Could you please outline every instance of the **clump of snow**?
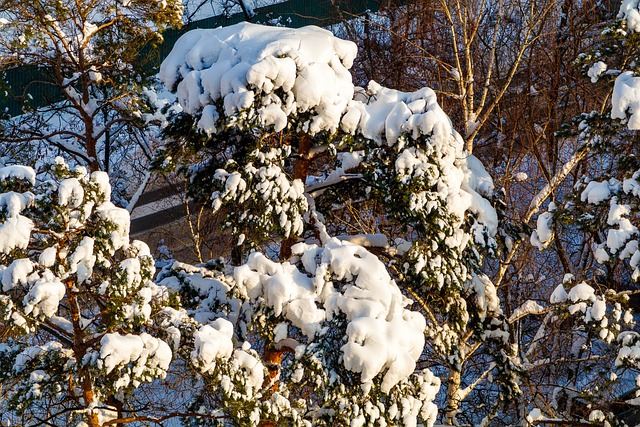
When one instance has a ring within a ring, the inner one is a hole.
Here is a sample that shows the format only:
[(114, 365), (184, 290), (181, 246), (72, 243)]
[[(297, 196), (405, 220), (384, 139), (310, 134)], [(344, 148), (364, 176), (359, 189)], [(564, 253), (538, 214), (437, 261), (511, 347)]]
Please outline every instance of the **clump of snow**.
[[(566, 310), (569, 315), (576, 315), (578, 320), (588, 325), (596, 331), (600, 339), (607, 343), (611, 343), (622, 327), (622, 323), (627, 323), (632, 320), (628, 314), (623, 312), (620, 303), (614, 303), (608, 302), (604, 295), (597, 295), (595, 289), (586, 283), (582, 282), (572, 287), (567, 294), (563, 283), (557, 286), (550, 298), (550, 304), (556, 305), (555, 309)], [(574, 277), (570, 277), (564, 284), (570, 285)]]
[(259, 358), (248, 352), (242, 349), (236, 349), (233, 353), (233, 362), (236, 368), (242, 371), (244, 375), (245, 383), (249, 388), (251, 395), (262, 387), (264, 379), (265, 368)]
[(614, 181), (601, 181), (603, 182), (592, 181), (587, 184), (587, 186), (580, 196), (582, 202), (586, 201), (591, 204), (598, 204), (610, 198), (612, 191), (617, 191), (619, 184), (617, 181), (613, 180)]
[[(208, 30), (193, 30), (181, 37), (161, 66), (159, 77), (168, 88), (175, 88), (181, 105), (188, 114), (203, 114), (199, 127), (208, 133), (215, 132), (219, 113), (211, 108), (203, 110), (208, 104), (220, 105), (227, 117), (245, 113), (250, 120), (254, 114), (263, 125), (273, 126), (276, 131), (284, 129), (289, 123), (290, 117), (306, 113), (311, 115), (300, 125), (311, 134), (325, 130), (336, 131), (347, 102), (352, 98), (354, 89), (349, 71), (356, 54), (356, 44), (334, 37), (329, 31), (312, 26), (296, 29), (269, 27), (244, 22), (232, 26)], [(247, 111), (252, 106), (255, 112)]]
[(4, 222), (0, 223), (0, 252), (6, 254), (17, 248), (20, 249), (26, 249), (35, 223), (19, 213), (33, 202), (34, 195), (30, 193), (22, 193), (10, 192), (0, 194), (0, 213), (4, 211), (6, 216)]
[(532, 300), (526, 300), (521, 306), (514, 310), (508, 321), (510, 323), (514, 322), (520, 318), (530, 314), (538, 314), (543, 313), (546, 311), (544, 307)]
[(35, 185), (36, 177), (35, 171), (31, 167), (19, 165), (14, 165), (10, 166), (7, 166), (0, 168), (0, 181), (5, 181), (12, 178), (25, 180), (31, 183), (31, 185)]
[(607, 66), (604, 62), (600, 61), (598, 61), (591, 66), (588, 71), (587, 74), (591, 79), (591, 83), (596, 83), (601, 75), (607, 70)]
[(69, 350), (65, 350), (59, 342), (51, 341), (43, 345), (31, 346), (25, 348), (16, 356), (13, 367), (13, 371), (16, 373), (21, 373), (27, 369), (27, 365), (32, 361), (37, 359), (41, 356), (48, 353), (56, 352), (65, 353), (67, 356), (73, 353)]
[(550, 302), (551, 304), (555, 304), (564, 303), (569, 298), (567, 293), (563, 285), (561, 284), (557, 286), (553, 292), (550, 297)]
[[(342, 347), (344, 367), (360, 374), (362, 382), (365, 387), (379, 374), (383, 374), (382, 389), (386, 394), (395, 385), (412, 374), (424, 345), (425, 320), (419, 313), (410, 311), (405, 308), (410, 302), (402, 295), (382, 264), (375, 256), (360, 246), (333, 239), (322, 247), (299, 243), (291, 249), (306, 271), (302, 273), (294, 264), (273, 262), (260, 253), (253, 253), (246, 264), (236, 269), (234, 275), (238, 287), (252, 300), (263, 299), (274, 310), (276, 315), (283, 315), (311, 339), (318, 334), (324, 333), (323, 322), (342, 312), (348, 321), (346, 343)], [(335, 289), (332, 280), (346, 280), (348, 284), (342, 289)]]
[(7, 292), (20, 285), (26, 287), (30, 276), (34, 269), (34, 263), (28, 259), (24, 258), (15, 260), (7, 267), (2, 269), (2, 285), (3, 292)]
[[(611, 117), (615, 119), (627, 120), (627, 127), (631, 130), (636, 130), (640, 129), (640, 92), (640, 77), (635, 77), (633, 73), (629, 71), (625, 71), (619, 75), (616, 79), (612, 96), (612, 104)], [(640, 29), (640, 16), (636, 7), (630, 11), (629, 16), (638, 16), (638, 18), (633, 18), (636, 26)], [(624, 1), (623, 6), (627, 3), (633, 3), (637, 6), (637, 1)]]
[(540, 409), (536, 407), (532, 409), (526, 417), (526, 420), (530, 423), (532, 423), (536, 421), (544, 420), (545, 418)]
[(540, 250), (546, 249), (551, 242), (554, 234), (552, 229), (553, 215), (551, 212), (544, 212), (538, 216), (537, 223), (537, 227), (532, 233), (530, 240), (531, 244), (536, 247)]
[(75, 209), (81, 206), (84, 201), (84, 189), (77, 178), (68, 178), (61, 181), (58, 188), (59, 200), (59, 206), (67, 206), (71, 209)]
[(450, 120), (438, 105), (436, 96), (432, 89), (424, 88), (414, 92), (402, 92), (384, 87), (372, 80), (368, 86), (366, 93), (361, 97), (364, 101), (357, 98), (349, 103), (347, 110), (343, 119), (342, 130), (348, 133), (353, 133), (357, 131), (366, 138), (381, 143), (383, 136), (389, 146), (394, 145), (402, 133), (410, 133), (415, 140), (420, 134), (427, 135), (433, 133), (450, 133)]
[(571, 289), (568, 294), (568, 299), (573, 302), (584, 301), (595, 301), (596, 297), (595, 296), (595, 290), (590, 286), (586, 283), (582, 282)]
[(623, 0), (620, 7), (618, 15), (617, 14), (618, 19), (626, 20), (628, 28), (632, 31), (640, 32), (640, 13), (638, 9), (639, 0)]
[(58, 306), (65, 295), (66, 291), (65, 285), (49, 270), (45, 270), (41, 277), (36, 278), (32, 276), (30, 279), (31, 285), (28, 293), (24, 298), (24, 314), (32, 316), (36, 318), (41, 317), (51, 317), (55, 315), (58, 310)]
[(217, 359), (227, 360), (232, 356), (234, 347), (232, 342), (233, 334), (233, 326), (227, 319), (219, 318), (209, 324), (201, 326), (199, 330), (194, 333), (195, 346), (191, 356), (193, 363), (200, 368), (198, 369), (203, 373), (211, 372), (216, 369), (216, 363)]
[(522, 171), (519, 172), (518, 172), (514, 175), (514, 179), (519, 182), (522, 182), (527, 180), (528, 178), (528, 174)]
[(620, 350), (618, 351), (618, 355), (615, 361), (615, 366), (618, 367), (625, 365), (637, 366), (640, 361), (640, 342), (639, 340), (640, 336), (637, 332), (631, 331), (627, 331), (620, 333), (617, 339), (621, 346)]
[(383, 234), (378, 233), (374, 234), (368, 234), (346, 235), (337, 236), (338, 240), (347, 241), (351, 243), (365, 247), (374, 247), (385, 248), (389, 247), (388, 238)]
[(117, 207), (109, 201), (107, 201), (96, 207), (95, 212), (103, 219), (109, 221), (115, 226), (114, 230), (110, 232), (110, 249), (114, 252), (129, 243), (130, 215), (126, 209)]
[(157, 377), (163, 378), (166, 374), (167, 370), (172, 359), (172, 352), (167, 343), (146, 333), (136, 335), (130, 334), (108, 333), (103, 336), (100, 342), (100, 349), (97, 364), (98, 368), (108, 374), (117, 369), (121, 370), (118, 380), (114, 386), (118, 389), (128, 387), (132, 384), (135, 388), (141, 382)]

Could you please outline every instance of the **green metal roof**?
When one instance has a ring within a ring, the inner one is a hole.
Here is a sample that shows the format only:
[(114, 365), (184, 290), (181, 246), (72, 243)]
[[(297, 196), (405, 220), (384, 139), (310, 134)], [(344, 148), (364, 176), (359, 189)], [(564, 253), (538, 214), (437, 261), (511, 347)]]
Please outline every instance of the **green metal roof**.
[[(286, 26), (296, 28), (309, 25), (315, 25), (325, 27), (366, 12), (378, 10), (379, 2), (370, 0), (355, 0), (336, 3), (329, 0), (289, 0), (284, 2), (255, 9), (251, 21), (257, 23)], [(63, 96), (57, 87), (46, 83), (49, 81), (47, 69), (34, 66), (24, 66), (4, 70), (4, 82), (0, 90), (0, 111), (6, 110), (12, 117), (23, 113), (22, 106), (26, 103), (34, 107), (42, 107), (62, 100)], [(164, 42), (156, 48), (151, 48), (142, 54), (147, 57), (146, 65), (157, 69), (162, 61), (168, 54), (179, 37), (187, 31), (198, 28), (213, 28), (232, 25), (245, 20), (244, 13), (237, 13), (229, 16), (219, 15), (193, 22), (180, 29), (170, 29), (163, 34)]]

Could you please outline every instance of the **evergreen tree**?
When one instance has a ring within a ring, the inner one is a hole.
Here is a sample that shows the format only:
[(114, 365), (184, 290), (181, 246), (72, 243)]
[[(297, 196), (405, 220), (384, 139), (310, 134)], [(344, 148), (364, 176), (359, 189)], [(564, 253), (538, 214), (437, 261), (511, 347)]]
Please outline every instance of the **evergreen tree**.
[(139, 241), (129, 241), (129, 217), (127, 211), (111, 204), (108, 177), (104, 172), (89, 173), (82, 167), (70, 169), (60, 157), (37, 182), (33, 169), (22, 166), (0, 167), (1, 239), (0, 267), (2, 282), (0, 297), (3, 342), (0, 346), (0, 387), (3, 397), (3, 422), (15, 416), (19, 425), (85, 425), (96, 427), (123, 417), (124, 412), (133, 410), (125, 404), (128, 395), (143, 383), (165, 377), (173, 356), (165, 334), (157, 328), (156, 315), (164, 308), (172, 305), (172, 298), (166, 290), (153, 284), (154, 266), (147, 245)]
[[(336, 38), (326, 31), (310, 27), (297, 30), (241, 24), (224, 29), (191, 31), (181, 38), (161, 67), (160, 78), (177, 95), (183, 110), (166, 130), (167, 146), (155, 162), (160, 167), (180, 171), (189, 181), (192, 196), (228, 213), (226, 223), (237, 240), (234, 264), (243, 263), (249, 248), (262, 248), (271, 238), (280, 243), (275, 253), (282, 259), (289, 259), (297, 236), (312, 238), (326, 246), (330, 240), (320, 230), (339, 233), (350, 220), (343, 205), (347, 204), (363, 212), (375, 206), (372, 232), (354, 235), (354, 227), (339, 238), (377, 249), (401, 290), (418, 302), (426, 320), (425, 332), (430, 341), (423, 356), (448, 369), (447, 420), (453, 422), (463, 397), (462, 374), (464, 364), (486, 340), (492, 351), (485, 356), (479, 382), (493, 372), (507, 398), (519, 392), (515, 375), (517, 364), (495, 288), (482, 272), (483, 257), (496, 253), (498, 217), (492, 205), (493, 183), (478, 160), (464, 152), (462, 139), (438, 105), (433, 91), (427, 88), (411, 93), (398, 92), (371, 82), (366, 90), (354, 87), (348, 70), (356, 54), (354, 45)], [(267, 358), (271, 350), (267, 346), (262, 356)]]

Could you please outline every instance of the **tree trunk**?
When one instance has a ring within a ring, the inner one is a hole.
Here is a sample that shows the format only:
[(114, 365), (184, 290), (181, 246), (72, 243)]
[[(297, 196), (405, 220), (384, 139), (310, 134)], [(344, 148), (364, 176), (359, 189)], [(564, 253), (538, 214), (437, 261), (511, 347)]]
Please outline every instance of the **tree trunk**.
[(451, 369), (447, 383), (447, 405), (445, 411), (445, 423), (448, 425), (456, 425), (456, 418), (460, 405), (460, 398), (461, 372), (453, 369)]
[[(304, 185), (308, 174), (311, 161), (310, 153), (311, 145), (311, 138), (307, 133), (300, 135), (298, 148), (297, 152), (298, 156), (295, 161), (294, 166), (294, 179), (300, 179)], [(297, 236), (291, 236), (282, 241), (280, 252), (280, 259), (285, 260), (291, 257), (291, 248), (297, 241)]]
[[(264, 363), (268, 370), (269, 376), (265, 379), (264, 384), (265, 385), (271, 384), (270, 391), (272, 392), (276, 392), (278, 388), (278, 381), (276, 378), (279, 372), (279, 368), (282, 362), (284, 350), (277, 350), (270, 344), (266, 344), (263, 359)], [(261, 420), (258, 425), (258, 427), (277, 427), (277, 422), (270, 420)]]

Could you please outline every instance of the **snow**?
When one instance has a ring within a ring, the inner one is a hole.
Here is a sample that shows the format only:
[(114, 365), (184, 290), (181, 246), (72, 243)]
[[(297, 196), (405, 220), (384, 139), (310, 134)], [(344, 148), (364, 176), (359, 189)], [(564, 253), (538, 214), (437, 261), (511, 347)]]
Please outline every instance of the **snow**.
[(545, 418), (542, 413), (540, 409), (536, 407), (532, 409), (526, 417), (526, 419), (529, 423), (533, 423), (535, 421), (544, 420)]
[(619, 12), (617, 17), (620, 19), (626, 20), (628, 28), (632, 31), (636, 32), (640, 32), (640, 13), (638, 9), (639, 0), (623, 0), (620, 7)]
[(273, 335), (274, 333), (274, 341), (276, 344), (281, 341), (282, 341), (287, 338), (288, 334), (288, 325), (286, 322), (282, 322), (277, 324), (274, 328)]
[(233, 353), (233, 344), (232, 340), (233, 334), (233, 326), (227, 319), (219, 318), (207, 325), (202, 325), (194, 334), (194, 349), (191, 354), (191, 358), (194, 364), (199, 367), (201, 373), (213, 372), (216, 368), (216, 363), (217, 359), (229, 359)]
[(18, 374), (23, 372), (27, 367), (28, 364), (42, 355), (48, 353), (63, 351), (62, 344), (52, 341), (42, 345), (26, 347), (22, 352), (17, 355), (13, 367), (13, 371)]
[(19, 165), (15, 165), (11, 166), (7, 166), (0, 168), (0, 181), (5, 181), (12, 178), (25, 180), (31, 183), (31, 185), (35, 185), (36, 175), (34, 170), (30, 167)]
[(41, 253), (39, 257), (38, 263), (46, 268), (51, 267), (55, 264), (57, 255), (57, 250), (55, 246), (44, 249)]
[(597, 321), (601, 321), (604, 317), (606, 313), (606, 305), (605, 301), (601, 300), (596, 300), (592, 305), (590, 314), (593, 320)]
[(218, 131), (216, 127), (216, 124), (220, 118), (220, 116), (215, 106), (213, 105), (206, 105), (203, 109), (200, 119), (197, 124), (197, 128), (204, 132), (205, 134), (210, 135), (214, 134)]
[(611, 195), (611, 184), (607, 181), (598, 182), (596, 181), (590, 181), (585, 190), (581, 193), (580, 198), (582, 202), (586, 201), (591, 204), (598, 204), (604, 201), (609, 199)]
[[(526, 300), (521, 306), (514, 310), (507, 322), (512, 323), (521, 318), (527, 315), (532, 314), (538, 314), (545, 313), (547, 310), (535, 301), (531, 300)], [(553, 303), (557, 301), (551, 301)]]
[(40, 278), (30, 280), (31, 284), (28, 294), (24, 298), (24, 313), (35, 318), (46, 317), (51, 317), (57, 313), (60, 302), (64, 297), (66, 292), (65, 285), (51, 271), (46, 269)]
[[(123, 369), (116, 384), (116, 389), (129, 387), (132, 383), (133, 387), (150, 377), (150, 372), (159, 377), (164, 377), (172, 359), (172, 352), (167, 343), (146, 333), (142, 333), (138, 335), (128, 334), (122, 335), (118, 333), (106, 333), (100, 341), (100, 347), (97, 365), (107, 375), (115, 370)], [(129, 365), (129, 369), (125, 369)]]
[(29, 277), (33, 271), (34, 265), (32, 261), (28, 259), (16, 259), (6, 268), (2, 270), (2, 285), (3, 292), (7, 292), (19, 285), (25, 286), (28, 282)]
[(598, 61), (591, 66), (588, 71), (587, 74), (591, 79), (591, 83), (596, 83), (598, 80), (601, 74), (602, 74), (607, 70), (607, 66), (604, 62), (600, 61)]
[(528, 174), (524, 172), (520, 171), (521, 172), (517, 172), (514, 176), (514, 179), (518, 182), (522, 182), (527, 180), (528, 178)]
[[(636, 130), (640, 129), (640, 100), (640, 77), (635, 77), (631, 71), (625, 71), (619, 75), (616, 79), (612, 96), (612, 101), (611, 117), (615, 119), (627, 120), (627, 127), (631, 130)], [(632, 15), (638, 16), (636, 24), (640, 30), (640, 16), (637, 9), (633, 9)], [(625, 0), (624, 4), (629, 2)], [(634, 2), (637, 6), (637, 1)]]
[(595, 290), (590, 286), (584, 282), (577, 285), (570, 290), (568, 294), (568, 299), (573, 302), (584, 301), (595, 301), (596, 299), (595, 294)]
[(365, 247), (374, 247), (385, 248), (389, 247), (387, 236), (383, 234), (378, 233), (376, 234), (368, 234), (346, 235), (337, 236), (338, 239), (342, 241), (347, 241), (351, 243)]
[(383, 136), (389, 146), (394, 145), (402, 133), (409, 132), (415, 140), (420, 135), (428, 135), (433, 132), (439, 136), (451, 134), (450, 120), (438, 105), (435, 93), (431, 88), (424, 88), (414, 92), (403, 92), (383, 87), (375, 81), (370, 81), (366, 92), (349, 103), (345, 116), (346, 123), (341, 128), (348, 133), (354, 133), (356, 130), (366, 138), (382, 144)]
[(85, 236), (78, 245), (72, 255), (67, 260), (70, 273), (76, 273), (77, 283), (79, 285), (85, 282), (91, 275), (96, 261), (96, 257), (94, 254), (94, 239), (88, 236)]
[(551, 304), (557, 304), (566, 302), (569, 297), (563, 285), (559, 284), (555, 289), (551, 295), (549, 300)]
[(553, 236), (553, 231), (552, 227), (553, 221), (553, 214), (550, 212), (544, 212), (538, 216), (537, 223), (537, 227), (532, 233), (530, 240), (531, 244), (541, 250), (545, 249), (551, 243)]
[[(348, 322), (346, 342), (341, 348), (345, 368), (361, 374), (361, 380), (364, 387), (368, 387), (375, 376), (383, 374), (382, 391), (387, 394), (393, 386), (413, 373), (424, 344), (425, 319), (418, 313), (405, 308), (410, 302), (401, 293), (389, 276), (383, 264), (363, 247), (333, 238), (323, 247), (301, 243), (294, 245), (292, 252), (304, 265), (306, 273), (300, 271), (294, 264), (274, 262), (257, 252), (250, 255), (246, 264), (235, 269), (234, 276), (238, 286), (252, 301), (261, 298), (274, 310), (275, 315), (283, 314), (295, 326), (311, 339), (317, 334), (324, 333), (322, 323), (339, 313), (344, 313)], [(346, 280), (348, 284), (342, 291), (334, 288), (332, 282), (326, 279), (328, 273), (335, 280)]]
[[(312, 134), (325, 130), (334, 131), (338, 128), (341, 116), (354, 93), (349, 71), (356, 54), (355, 44), (336, 38), (328, 31), (312, 26), (296, 29), (261, 26), (244, 22), (227, 27), (209, 30), (193, 30), (182, 36), (176, 43), (172, 51), (162, 64), (159, 75), (162, 82), (169, 88), (175, 88), (181, 105), (190, 115), (204, 111), (200, 126), (205, 132), (215, 132), (218, 120), (212, 109), (202, 111), (207, 105), (223, 103), (225, 116), (248, 114), (245, 110), (254, 104), (258, 119), (265, 125), (273, 125), (276, 131), (284, 129), (293, 116), (308, 112), (311, 116), (301, 125)], [(281, 90), (282, 95), (277, 95), (276, 90)]]
[(236, 349), (233, 353), (233, 360), (245, 374), (246, 385), (249, 386), (253, 393), (257, 392), (263, 385), (265, 368), (260, 359), (242, 349)]
[(33, 222), (29, 219), (20, 215), (9, 218), (0, 225), (0, 252), (6, 254), (17, 248), (20, 249), (25, 249), (28, 245), (32, 229), (34, 228)]
[(117, 207), (109, 201), (107, 201), (96, 207), (95, 211), (101, 218), (110, 222), (115, 226), (115, 230), (110, 232), (110, 248), (113, 253), (129, 243), (130, 217), (129, 213), (126, 209)]
[(614, 363), (616, 367), (619, 367), (628, 364), (632, 366), (640, 361), (640, 342), (638, 342), (638, 333), (631, 331), (626, 331), (621, 333), (620, 333), (617, 339), (621, 345), (616, 359)]

